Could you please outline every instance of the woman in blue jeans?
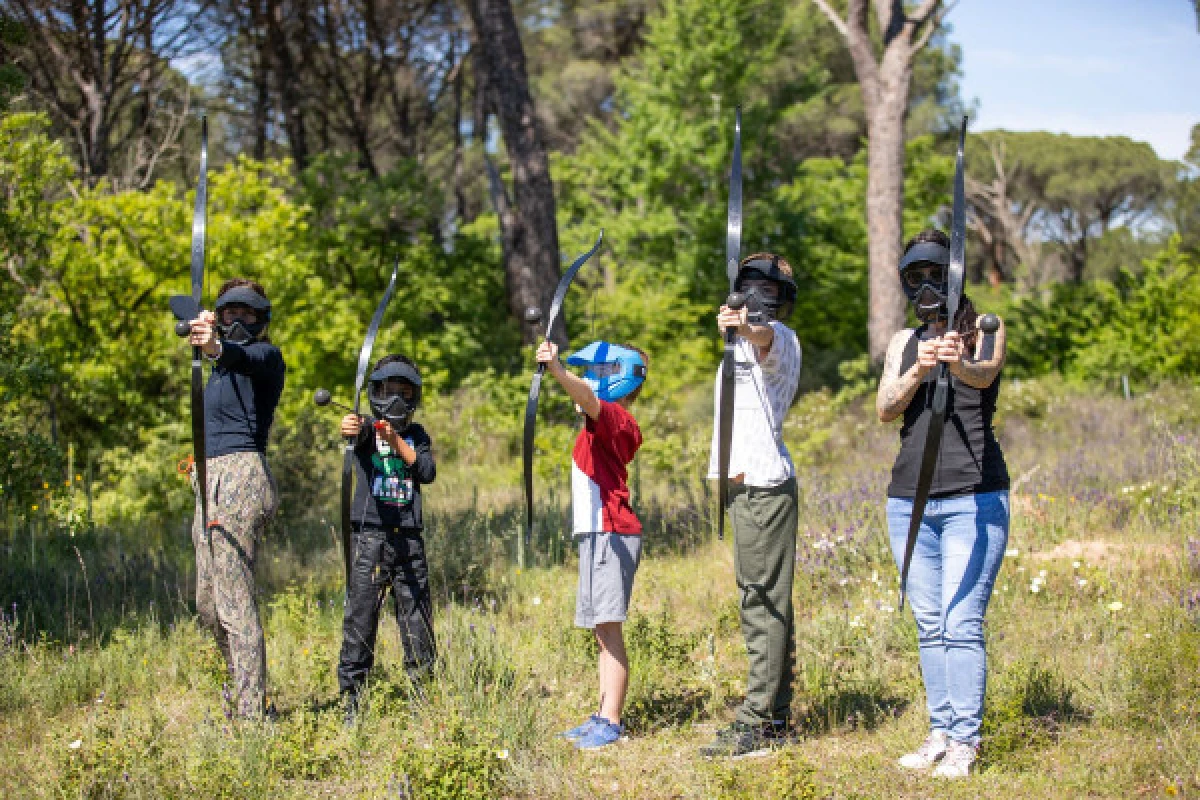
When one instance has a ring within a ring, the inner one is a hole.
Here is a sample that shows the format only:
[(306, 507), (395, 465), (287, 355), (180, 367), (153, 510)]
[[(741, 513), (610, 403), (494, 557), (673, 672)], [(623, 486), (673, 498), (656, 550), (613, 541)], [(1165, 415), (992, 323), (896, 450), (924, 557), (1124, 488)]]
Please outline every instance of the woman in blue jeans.
[(939, 364), (946, 363), (951, 376), (949, 412), (930, 494), (913, 553), (907, 585), (909, 601), (918, 627), (920, 661), (930, 719), (930, 732), (925, 742), (898, 762), (911, 770), (935, 767), (935, 776), (964, 777), (970, 773), (979, 746), (986, 681), (984, 617), (1007, 543), (1009, 516), (1007, 467), (992, 427), (1005, 351), (1005, 327), (989, 334), (978, 329), (978, 315), (965, 295), (955, 325), (948, 331), (945, 319), (950, 240), (939, 230), (926, 230), (907, 243), (899, 268), (900, 281), (922, 325), (898, 332), (890, 342), (877, 397), (877, 411), (883, 423), (902, 417), (901, 444), (888, 490), (887, 519), (893, 555), (899, 568), (903, 559), (919, 469), (931, 412), (932, 383)]

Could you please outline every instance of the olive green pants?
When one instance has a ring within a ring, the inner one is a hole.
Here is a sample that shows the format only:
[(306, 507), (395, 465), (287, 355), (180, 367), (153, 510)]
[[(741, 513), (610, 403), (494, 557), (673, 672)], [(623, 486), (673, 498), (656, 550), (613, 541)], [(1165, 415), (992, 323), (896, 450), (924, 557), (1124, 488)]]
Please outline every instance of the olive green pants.
[(778, 486), (767, 489), (731, 485), (730, 517), (734, 531), (735, 574), (740, 593), (740, 617), (748, 658), (745, 701), (737, 711), (737, 721), (753, 725), (789, 719), (795, 658), (794, 610), (792, 598), (798, 518), (796, 482), (793, 478)]

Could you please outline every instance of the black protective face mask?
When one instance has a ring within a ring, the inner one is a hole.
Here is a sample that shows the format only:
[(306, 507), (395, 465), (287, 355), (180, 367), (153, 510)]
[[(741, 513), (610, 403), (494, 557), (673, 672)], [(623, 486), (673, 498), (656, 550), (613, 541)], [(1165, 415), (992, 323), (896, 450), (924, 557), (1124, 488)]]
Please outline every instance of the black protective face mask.
[(246, 344), (259, 340), (265, 335), (267, 324), (263, 322), (249, 324), (236, 320), (228, 325), (216, 324), (216, 331), (221, 339), (238, 344)]
[(747, 321), (751, 324), (764, 324), (776, 318), (779, 310), (780, 304), (763, 296), (757, 289), (751, 288), (744, 293), (746, 297)]
[(932, 324), (947, 313), (947, 296), (944, 285), (937, 285), (926, 281), (909, 297), (917, 317), (922, 323)]
[[(746, 297), (747, 321), (752, 324), (763, 324), (780, 318), (780, 311), (784, 304), (782, 297), (784, 293), (776, 283), (776, 292), (771, 292), (760, 286), (752, 285), (741, 288), (741, 280), (739, 280), (739, 287)], [(743, 279), (750, 278), (761, 280), (770, 280), (765, 276), (761, 276), (754, 270), (749, 270), (749, 274), (745, 274)]]
[(386, 393), (381, 383), (371, 383), (368, 387), (368, 399), (374, 416), (378, 419), (385, 419), (396, 431), (401, 431), (409, 425), (416, 406), (406, 400), (403, 395), (398, 393), (392, 394)]

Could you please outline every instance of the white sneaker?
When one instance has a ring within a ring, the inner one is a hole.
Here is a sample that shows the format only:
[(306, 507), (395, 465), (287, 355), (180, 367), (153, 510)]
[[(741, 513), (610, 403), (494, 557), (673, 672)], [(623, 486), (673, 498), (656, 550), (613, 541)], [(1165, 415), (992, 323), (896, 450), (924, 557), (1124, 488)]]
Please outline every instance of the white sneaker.
[(954, 741), (950, 741), (944, 757), (938, 767), (932, 774), (937, 777), (950, 778), (966, 778), (969, 774), (977, 756), (977, 748), (972, 745)]
[(927, 769), (941, 760), (947, 753), (948, 740), (946, 734), (941, 731), (932, 731), (922, 745), (915, 751), (901, 757), (898, 761), (899, 765), (906, 768), (916, 770)]

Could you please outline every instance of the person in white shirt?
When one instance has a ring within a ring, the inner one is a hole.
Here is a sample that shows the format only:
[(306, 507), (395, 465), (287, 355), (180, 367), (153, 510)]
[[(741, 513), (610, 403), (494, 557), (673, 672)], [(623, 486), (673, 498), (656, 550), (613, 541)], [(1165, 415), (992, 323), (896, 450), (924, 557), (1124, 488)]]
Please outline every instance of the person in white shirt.
[[(746, 306), (738, 311), (723, 305), (716, 318), (719, 330), (734, 328), (737, 333), (733, 436), (728, 477), (730, 482), (728, 514), (733, 527), (736, 581), (741, 594), (741, 625), (748, 652), (747, 694), (731, 726), (718, 732), (715, 740), (700, 749), (703, 756), (741, 756), (786, 743), (790, 737), (790, 709), (795, 656), (794, 617), (792, 595), (798, 517), (795, 469), (782, 437), (782, 425), (797, 390), (801, 364), (801, 349), (795, 332), (783, 324), (794, 304), (796, 286), (790, 265), (776, 254), (764, 253), (749, 256), (741, 262), (735, 288), (748, 296)], [(714, 430), (708, 478), (717, 479), (718, 414), (714, 414)], [(720, 407), (720, 373), (718, 369), (715, 408)]]

